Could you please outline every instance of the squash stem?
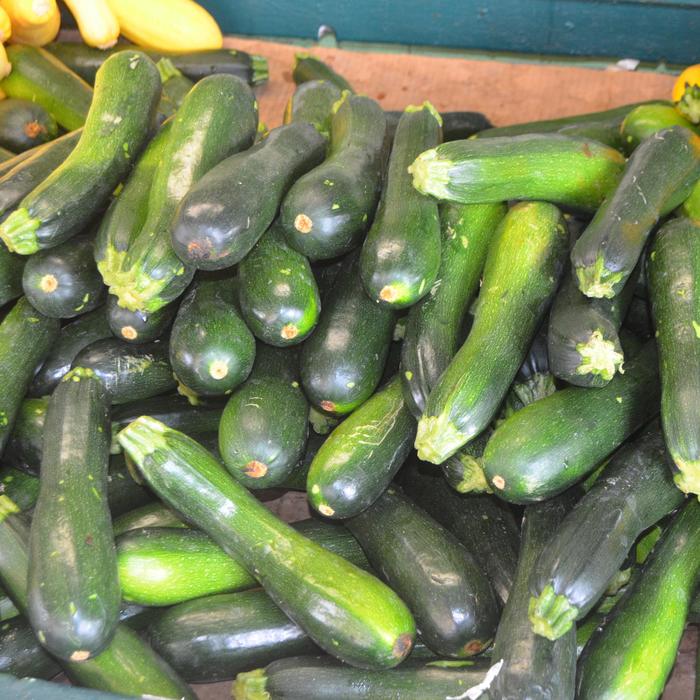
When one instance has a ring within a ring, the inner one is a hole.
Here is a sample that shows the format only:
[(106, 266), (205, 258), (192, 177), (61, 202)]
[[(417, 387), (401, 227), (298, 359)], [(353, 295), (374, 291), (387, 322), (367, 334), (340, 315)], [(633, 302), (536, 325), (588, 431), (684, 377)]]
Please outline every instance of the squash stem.
[(449, 195), (448, 187), (449, 181), (449, 171), (453, 164), (440, 158), (436, 149), (429, 149), (420, 154), (408, 168), (408, 172), (413, 176), (413, 185), (420, 193), (431, 195), (439, 199), (452, 199)]
[(162, 436), (167, 431), (167, 426), (153, 418), (146, 416), (142, 416), (128, 425), (117, 435), (119, 443), (127, 454), (140, 468), (147, 457), (159, 449), (165, 449), (166, 445)]
[(0, 227), (0, 237), (10, 251), (23, 255), (30, 255), (36, 253), (39, 249), (38, 241), (36, 232), (41, 223), (39, 219), (31, 217), (27, 208), (21, 208), (14, 211)]
[(238, 673), (232, 688), (233, 700), (269, 700), (271, 696), (266, 690), (266, 685), (267, 679), (264, 669), (260, 668), (249, 672)]
[(267, 82), (269, 78), (269, 68), (267, 59), (261, 56), (255, 55), (251, 55), (251, 84), (254, 86), (258, 86)]
[(576, 374), (581, 375), (593, 374), (600, 377), (606, 381), (610, 381), (617, 372), (624, 373), (623, 367), (624, 355), (618, 343), (605, 339), (601, 330), (597, 328), (587, 341), (576, 345), (576, 349), (582, 359), (576, 370)]
[(422, 416), (418, 424), (417, 433), (415, 444), (419, 459), (439, 465), (454, 453), (467, 442), (467, 436), (457, 430), (453, 422), (445, 414), (438, 416)]
[(578, 615), (578, 608), (572, 605), (564, 595), (556, 595), (551, 584), (548, 584), (539, 596), (530, 598), (528, 614), (534, 633), (553, 641), (564, 635), (572, 626)]
[(684, 459), (676, 454), (671, 454), (677, 470), (674, 476), (674, 481), (680, 490), (686, 493), (700, 494), (700, 460), (692, 460)]
[(624, 272), (615, 272), (608, 270), (605, 266), (605, 262), (602, 256), (598, 256), (597, 260), (593, 265), (575, 268), (578, 286), (581, 292), (588, 297), (595, 298), (612, 298), (619, 292), (620, 282), (624, 282)]

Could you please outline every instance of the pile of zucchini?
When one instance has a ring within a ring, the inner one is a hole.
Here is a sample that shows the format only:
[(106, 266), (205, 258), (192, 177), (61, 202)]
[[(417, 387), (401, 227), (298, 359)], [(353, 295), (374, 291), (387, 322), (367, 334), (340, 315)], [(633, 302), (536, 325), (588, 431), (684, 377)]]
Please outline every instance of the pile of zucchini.
[[(252, 86), (266, 79), (264, 59), (222, 51), (163, 59), (126, 45), (108, 53), (58, 43), (44, 49), (12, 47), (13, 74), (0, 83), (0, 143), (21, 152), (0, 165), (0, 697), (33, 699), (143, 697), (195, 699), (191, 684), (231, 680), (234, 700), (302, 699), (443, 700), (650, 700), (662, 694), (687, 621), (694, 619), (700, 567), (700, 141), (698, 128), (662, 101), (551, 121), (495, 129), (477, 112), (438, 113), (430, 102), (389, 113), (316, 58), (300, 54), (292, 72), (297, 86), (278, 129), (260, 125)], [(313, 516), (289, 525), (262, 502), (287, 490), (305, 491)], [(85, 690), (46, 682), (62, 673)], [(42, 125), (28, 141), (26, 119)]]

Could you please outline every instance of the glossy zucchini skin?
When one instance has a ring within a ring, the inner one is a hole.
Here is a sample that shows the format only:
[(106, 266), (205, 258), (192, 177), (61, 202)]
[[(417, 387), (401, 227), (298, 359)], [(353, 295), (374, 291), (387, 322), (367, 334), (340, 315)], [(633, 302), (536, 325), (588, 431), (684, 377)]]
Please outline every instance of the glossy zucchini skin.
[(697, 428), (700, 417), (700, 408), (694, 398), (700, 391), (700, 339), (698, 335), (700, 311), (700, 224), (686, 218), (671, 220), (656, 233), (647, 261), (647, 273), (658, 346), (662, 390), (661, 401), (661, 414), (667, 446), (673, 460), (676, 484), (683, 492), (700, 493), (700, 439)]
[(22, 281), (24, 293), (35, 308), (46, 316), (65, 319), (72, 318), (93, 310), (103, 302), (105, 290), (94, 260), (94, 244), (92, 236), (86, 235), (76, 237), (51, 249), (43, 250), (30, 257), (24, 268)]
[(377, 212), (362, 249), (360, 260), (360, 268), (363, 284), (371, 299), (395, 308), (405, 308), (411, 306), (428, 293), (436, 280), (440, 264), (441, 238), (437, 203), (433, 198), (424, 196), (414, 188), (408, 168), (421, 152), (436, 147), (441, 139), (441, 119), (432, 105), (427, 102), (418, 107), (411, 106), (406, 109), (398, 124), (391, 151), (386, 178)]
[[(440, 112), (443, 123), (442, 128), (442, 138), (444, 142), (457, 140), (466, 139), (492, 126), (487, 117), (480, 112), (462, 111)], [(386, 111), (387, 125), (387, 133), (392, 139), (402, 113), (401, 111)]]
[[(405, 606), (393, 592), (375, 578), (296, 532), (265, 509), (213, 459), (206, 450), (190, 439), (147, 417), (141, 417), (119, 434), (121, 444), (138, 466), (148, 483), (165, 502), (176, 508), (252, 571), (270, 597), (322, 647), (331, 650), (345, 661), (364, 668), (390, 668), (401, 662), (410, 651), (415, 631), (413, 619)], [(194, 488), (198, 498), (191, 499)]]
[(341, 91), (346, 90), (353, 93), (353, 89), (348, 81), (341, 75), (334, 70), (331, 66), (314, 56), (304, 52), (298, 52), (295, 57), (292, 75), (294, 82), (299, 85), (312, 80), (326, 80), (338, 87)]
[(640, 437), (624, 446), (611, 460), (589, 490), (553, 534), (546, 549), (542, 552), (533, 568), (531, 583), (530, 619), (535, 632), (550, 639), (558, 638), (570, 630), (575, 620), (581, 620), (596, 604), (623, 563), (635, 541), (642, 533), (682, 504), (684, 495), (674, 486), (660, 425), (655, 421)]
[(15, 153), (20, 153), (54, 139), (58, 134), (58, 126), (54, 118), (41, 106), (30, 101), (9, 98), (1, 101), (0, 106), (0, 146), (8, 149)]
[(173, 320), (178, 310), (177, 302), (172, 302), (152, 313), (137, 311), (131, 311), (120, 306), (115, 296), (109, 295), (106, 304), (106, 311), (107, 321), (113, 335), (123, 341), (134, 344), (140, 344), (152, 342), (162, 336)]
[(605, 625), (594, 632), (579, 661), (577, 684), (577, 696), (583, 700), (612, 697), (639, 700), (651, 700), (660, 696), (675, 659), (700, 570), (700, 506), (696, 499), (690, 499), (666, 531), (640, 575), (619, 603)]
[(345, 259), (332, 288), (323, 302), (324, 307), (317, 328), (301, 348), (301, 371), (302, 385), (310, 403), (326, 412), (343, 415), (351, 412), (371, 396), (379, 383), (390, 346), (395, 319), (393, 310), (376, 304), (366, 295), (359, 276), (359, 264), (355, 253)]
[(395, 377), (331, 432), (313, 459), (307, 477), (307, 491), (310, 503), (322, 516), (342, 519), (355, 516), (375, 502), (385, 490), (409, 453), (415, 432), (415, 420), (405, 406), (399, 376)]
[(158, 501), (153, 501), (122, 514), (117, 518), (113, 520), (113, 530), (115, 538), (126, 533), (143, 529), (151, 530), (156, 529), (184, 528), (188, 526), (177, 513), (164, 504)]
[(284, 196), (294, 182), (304, 173), (320, 163), (324, 156), (325, 140), (309, 123), (297, 122), (272, 130), (264, 140), (245, 152), (225, 159), (190, 189), (182, 201), (172, 233), (173, 246), (177, 254), (185, 264), (208, 270), (227, 268), (241, 261), (249, 252), (272, 222)]
[[(21, 297), (0, 324), (0, 386), (4, 387), (0, 395), (0, 455), (2, 455), (10, 436), (23, 399), (30, 385), (36, 370), (48, 355), (50, 350), (58, 335), (60, 326), (58, 320), (44, 316), (35, 310), (26, 297)], [(22, 348), (22, 352), (17, 352), (17, 348)]]
[(145, 399), (165, 393), (176, 387), (168, 357), (168, 346), (158, 341), (142, 345), (135, 345), (109, 338), (94, 342), (77, 354), (72, 363), (72, 367), (82, 367), (93, 370), (104, 384), (110, 394), (112, 404), (121, 404), (141, 399)]
[(21, 256), (9, 252), (4, 244), (0, 243), (0, 307), (22, 295), (22, 276), (24, 267), (26, 260)]
[(657, 103), (651, 103), (638, 106), (627, 114), (620, 127), (620, 131), (624, 144), (625, 151), (630, 153), (646, 138), (665, 128), (677, 125), (698, 133), (694, 126), (676, 109), (671, 104)]
[(298, 85), (285, 108), (284, 123), (302, 121), (310, 123), (328, 140), (331, 134), (331, 123), (333, 116), (333, 106), (341, 99), (342, 90), (329, 80), (311, 80)]
[(477, 291), (487, 252), (496, 229), (506, 210), (504, 204), (466, 205), (444, 203), (440, 208), (442, 239), (441, 260), (437, 278), (428, 295), (410, 310), (401, 352), (401, 375), (405, 401), (407, 406), (417, 420), (424, 411), (428, 395), (458, 349), (462, 321)]
[(67, 240), (85, 228), (106, 203), (114, 189), (130, 170), (139, 153), (153, 122), (160, 86), (160, 78), (153, 62), (140, 52), (124, 52), (107, 60), (97, 76), (94, 99), (78, 142), (68, 157), (50, 175), (19, 202), (17, 208), (0, 227), (0, 235), (10, 249), (25, 255), (32, 254), (41, 249), (53, 247)]
[(700, 137), (681, 127), (675, 126), (661, 131), (644, 140), (635, 150), (628, 162), (619, 185), (601, 207), (574, 246), (571, 255), (572, 264), (579, 289), (587, 296), (611, 298), (619, 294), (637, 264), (650, 232), (661, 216), (671, 211), (687, 198), (700, 173)]
[(50, 394), (63, 376), (68, 372), (75, 357), (79, 352), (95, 341), (111, 337), (111, 333), (103, 306), (93, 311), (85, 314), (68, 324), (62, 327), (55, 342), (52, 346), (47, 357), (34, 377), (29, 388), (29, 394), (33, 397), (42, 397)]
[[(490, 583), (470, 552), (454, 537), (417, 506), (398, 489), (390, 487), (366, 510), (347, 521), (347, 526), (360, 543), (373, 567), (406, 603), (413, 614), (423, 642), (436, 654), (455, 658), (464, 658), (478, 654), (491, 644), (498, 620), (498, 605)], [(408, 560), (414, 563), (406, 567)]]
[[(0, 625), (0, 673), (21, 677), (30, 677), (49, 680), (61, 672), (61, 667), (43, 648), (39, 643), (27, 619), (21, 615), (10, 620), (4, 621)], [(6, 697), (17, 697), (12, 694)]]
[(370, 225), (378, 202), (381, 186), (386, 119), (382, 110), (375, 101), (367, 97), (346, 94), (333, 107), (328, 154), (324, 162), (297, 180), (286, 195), (281, 207), (280, 223), (290, 245), (313, 261), (332, 258), (345, 254), (359, 245)]
[(299, 343), (306, 339), (316, 326), (321, 310), (320, 294), (308, 260), (305, 256), (289, 246), (279, 226), (273, 224), (239, 265), (239, 301), (242, 315), (246, 323), (256, 337), (268, 344), (276, 346), (285, 346)]
[[(517, 203), (506, 215), (495, 234), (486, 259), (478, 305), (473, 326), (466, 340), (430, 392), (422, 417), (419, 421), (415, 445), (421, 459), (440, 464), (484, 430), (496, 413), (526, 355), (549, 303), (556, 291), (568, 251), (568, 235), (562, 214), (554, 205), (542, 202)], [(504, 299), (504, 289), (509, 291)]]
[(484, 452), (484, 472), (496, 495), (516, 504), (544, 500), (560, 493), (587, 475), (636, 430), (658, 413), (660, 392), (656, 349), (653, 340), (647, 342), (641, 351), (628, 361), (624, 374), (618, 374), (603, 388), (570, 387), (559, 391), (526, 407), (508, 418), (496, 429)]
[(46, 416), (50, 397), (46, 396), (41, 398), (31, 398), (23, 400), (7, 447), (7, 452), (4, 458), (5, 462), (28, 473), (38, 476), (40, 471), (43, 451), (43, 439)]

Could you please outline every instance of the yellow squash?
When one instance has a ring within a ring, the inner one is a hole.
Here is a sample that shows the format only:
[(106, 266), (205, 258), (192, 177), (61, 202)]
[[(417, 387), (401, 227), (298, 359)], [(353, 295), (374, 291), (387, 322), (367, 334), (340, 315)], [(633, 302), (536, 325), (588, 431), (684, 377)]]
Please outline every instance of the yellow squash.
[(0, 5), (0, 42), (4, 43), (8, 41), (12, 35), (12, 31), (11, 22), (9, 16), (4, 8)]
[(679, 75), (673, 87), (672, 98), (677, 110), (686, 118), (695, 124), (700, 123), (700, 64), (696, 64), (688, 67)]
[(8, 14), (12, 28), (12, 38), (14, 42), (38, 46), (42, 46), (52, 41), (58, 33), (60, 26), (60, 12), (57, 5), (56, 0), (0, 0), (0, 6)]
[(82, 38), (87, 45), (101, 49), (111, 48), (117, 41), (120, 31), (119, 24), (115, 15), (112, 11), (107, 0), (63, 0), (76, 20)]

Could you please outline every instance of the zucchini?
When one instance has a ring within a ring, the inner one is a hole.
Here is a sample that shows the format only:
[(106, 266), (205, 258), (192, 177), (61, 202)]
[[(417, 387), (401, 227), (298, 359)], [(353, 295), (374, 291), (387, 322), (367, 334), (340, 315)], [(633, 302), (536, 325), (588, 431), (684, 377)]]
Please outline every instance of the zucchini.
[(495, 230), (506, 211), (504, 204), (464, 205), (445, 203), (440, 208), (442, 236), (441, 261), (437, 279), (427, 296), (409, 312), (401, 353), (401, 375), (406, 405), (417, 420), (423, 412), (428, 395), (458, 349), (462, 321), (478, 289), (487, 252)]
[(669, 461), (659, 424), (654, 422), (639, 438), (623, 447), (612, 459), (581, 500), (556, 531), (534, 567), (531, 582), (530, 621), (535, 632), (550, 639), (557, 639), (571, 629), (575, 620), (580, 620), (594, 607), (624, 562), (635, 541), (646, 530), (682, 504), (683, 496), (674, 485), (669, 468)]
[(241, 261), (250, 251), (272, 222), (284, 196), (291, 186), (301, 175), (315, 166), (324, 158), (325, 140), (309, 123), (299, 122), (273, 129), (266, 138), (247, 151), (225, 159), (191, 188), (182, 201), (173, 229), (172, 240), (176, 253), (185, 264), (208, 270), (227, 268)]
[(111, 334), (104, 308), (100, 308), (88, 313), (84, 314), (61, 329), (44, 362), (34, 377), (28, 391), (32, 397), (41, 397), (50, 394), (63, 376), (69, 371), (72, 363), (78, 353), (89, 345), (98, 340), (109, 338)]
[[(253, 142), (257, 125), (257, 104), (249, 87), (232, 76), (219, 75), (203, 79), (187, 95), (175, 118), (162, 151), (157, 146), (155, 157), (160, 153), (148, 198), (145, 219), (139, 223), (140, 216), (125, 222), (124, 238), (128, 241), (125, 254), (110, 251), (117, 259), (108, 266), (117, 271), (113, 280), (109, 278), (110, 291), (119, 298), (119, 304), (131, 310), (154, 312), (182, 294), (192, 278), (195, 269), (190, 265), (183, 265), (173, 248), (172, 232), (178, 208), (189, 190), (218, 163), (231, 154), (246, 148)], [(159, 163), (176, 163), (178, 167), (162, 168)]]
[(555, 206), (542, 202), (518, 203), (506, 215), (499, 226), (487, 256), (474, 324), (466, 340), (430, 392), (423, 415), (418, 424), (416, 443), (419, 458), (439, 464), (484, 430), (495, 415), (525, 357), (549, 302), (556, 290), (568, 251), (568, 234), (562, 214)]
[(351, 412), (371, 396), (380, 381), (390, 346), (395, 319), (393, 311), (370, 300), (364, 290), (359, 275), (358, 255), (352, 254), (345, 259), (331, 291), (323, 301), (324, 307), (316, 330), (302, 346), (300, 362), (302, 385), (310, 402), (326, 412), (343, 415)]
[(700, 420), (699, 406), (693, 400), (700, 390), (700, 262), (700, 223), (687, 219), (675, 219), (663, 225), (655, 236), (647, 261), (647, 272), (658, 347), (662, 391), (661, 398), (661, 414), (666, 443), (672, 458), (676, 484), (683, 492), (700, 493), (700, 436), (697, 431)]
[(472, 555), (460, 542), (399, 491), (390, 487), (368, 508), (348, 521), (347, 526), (360, 543), (373, 567), (406, 603), (414, 615), (421, 639), (435, 654), (457, 658), (462, 658), (478, 654), (488, 647), (493, 639), (498, 619), (498, 606), (490, 583)]
[(72, 367), (82, 367), (93, 370), (108, 390), (113, 404), (120, 404), (156, 396), (167, 392), (176, 387), (168, 357), (168, 346), (158, 341), (147, 344), (135, 345), (114, 339), (103, 339), (95, 342), (81, 350), (73, 360)]
[(30, 677), (18, 678), (13, 675), (2, 673), (0, 677), (0, 692), (7, 693), (7, 697), (11, 697), (17, 700), (126, 700), (127, 696), (120, 694), (107, 693), (99, 691), (77, 688), (57, 682), (49, 682), (36, 677)]
[(287, 103), (284, 114), (284, 124), (301, 121), (311, 123), (317, 131), (327, 139), (330, 138), (334, 106), (341, 97), (341, 89), (329, 80), (311, 80), (301, 84), (297, 87)]
[(498, 626), (492, 659), (504, 662), (486, 695), (495, 700), (515, 700), (540, 698), (563, 699), (574, 697), (576, 667), (576, 636), (574, 628), (554, 642), (537, 635), (532, 631), (528, 617), (528, 607), (530, 596), (529, 580), (538, 558), (548, 552), (553, 532), (555, 537), (567, 511), (570, 499), (566, 496), (526, 508), (523, 522), (520, 553), (514, 586)]
[(159, 529), (184, 528), (188, 526), (177, 513), (159, 501), (153, 501), (123, 514), (113, 520), (113, 528), (115, 539), (126, 533), (146, 529), (150, 530)]
[(332, 432), (321, 446), (311, 464), (307, 478), (307, 492), (311, 506), (324, 516), (342, 519), (355, 516), (373, 504), (385, 490), (409, 453), (415, 433), (415, 420), (405, 406), (399, 377), (395, 376), (388, 384), (375, 394)]
[[(322, 647), (338, 655), (344, 661), (364, 668), (388, 668), (399, 664), (411, 650), (415, 629), (412, 617), (397, 595), (375, 578), (296, 532), (273, 515), (228, 474), (205, 449), (189, 438), (148, 417), (142, 417), (120, 432), (121, 445), (137, 465), (150, 487), (167, 503), (176, 508), (195, 524), (210, 535), (225, 551), (237, 557), (248, 570), (253, 572), (272, 599)], [(168, 463), (167, 475), (162, 468)]]
[(39, 479), (32, 475), (9, 466), (0, 468), (0, 494), (5, 494), (14, 502), (21, 511), (30, 510), (34, 505), (38, 497), (39, 487)]
[[(466, 139), (492, 126), (487, 117), (480, 112), (460, 111), (440, 112), (442, 120), (442, 138), (444, 142)], [(396, 130), (399, 120), (403, 113), (402, 111), (386, 111), (388, 137), (392, 140)]]
[(359, 245), (368, 230), (378, 202), (381, 186), (386, 119), (379, 105), (370, 98), (346, 93), (333, 107), (329, 147), (326, 160), (318, 166), (298, 179), (285, 196), (280, 213), (280, 222), (289, 244), (313, 261), (336, 257), (346, 253)]
[(115, 296), (109, 294), (106, 305), (106, 315), (108, 324), (113, 335), (121, 340), (135, 344), (149, 343), (162, 336), (173, 320), (179, 308), (175, 302), (169, 304), (152, 313), (137, 311), (131, 311), (120, 306)]
[(650, 700), (660, 697), (674, 662), (700, 572), (700, 504), (692, 498), (675, 518), (660, 540), (641, 574), (616, 606), (611, 617), (605, 625), (594, 632), (583, 652), (579, 662), (576, 697), (585, 700), (614, 697), (619, 699)]
[(55, 139), (58, 134), (58, 126), (54, 118), (40, 105), (29, 101), (9, 98), (0, 101), (0, 145), (16, 153), (24, 152), (29, 149)]
[(9, 252), (5, 246), (0, 241), (0, 307), (22, 295), (22, 283), (21, 285), (23, 271), (26, 260), (21, 256)]
[(209, 396), (223, 395), (233, 390), (244, 381), (251, 371), (255, 355), (255, 341), (253, 335), (239, 315), (235, 305), (235, 291), (230, 281), (202, 280), (195, 283), (182, 302), (174, 322), (170, 337), (170, 362), (179, 382), (196, 395)]
[(625, 145), (625, 150), (630, 153), (645, 139), (663, 129), (677, 125), (693, 131), (697, 131), (693, 125), (683, 117), (681, 113), (670, 104), (660, 103), (652, 103), (638, 106), (627, 114), (620, 127), (621, 134)]
[[(29, 622), (22, 615), (0, 623), (0, 674), (11, 674), (18, 677), (32, 676), (36, 678), (49, 680), (61, 672), (61, 668), (55, 660), (46, 652), (38, 642)], [(5, 697), (18, 698), (12, 694)], [(3, 686), (0, 681), (0, 692)]]
[(40, 471), (43, 451), (43, 439), (45, 422), (50, 396), (39, 398), (29, 398), (22, 401), (8, 445), (5, 460), (9, 464), (31, 474), (38, 476)]
[(146, 488), (135, 481), (122, 454), (110, 457), (109, 471), (107, 479), (108, 483), (108, 499), (111, 515), (116, 518), (128, 511), (153, 501), (153, 494)]
[(618, 374), (603, 388), (570, 387), (557, 392), (524, 408), (508, 418), (496, 429), (485, 449), (483, 463), (486, 478), (498, 496), (514, 503), (526, 503), (547, 499), (565, 490), (587, 475), (636, 430), (659, 412), (658, 360), (654, 340), (646, 343), (641, 351), (627, 362), (624, 374)]
[(17, 414), (37, 368), (47, 356), (59, 333), (59, 320), (49, 318), (36, 311), (25, 297), (21, 297), (0, 324), (0, 384), (3, 388), (0, 394), (0, 454), (1, 456), (10, 437)]
[(28, 588), (29, 617), (33, 628), (44, 646), (59, 659), (82, 661), (98, 654), (109, 644), (118, 623), (120, 596), (116, 556), (106, 491), (109, 454), (109, 397), (105, 387), (93, 371), (78, 367), (65, 376), (53, 393), (47, 410), (39, 496), (33, 515), (30, 540)]
[(22, 282), (25, 295), (36, 309), (45, 315), (54, 318), (73, 318), (84, 313), (91, 311), (101, 304), (104, 298), (105, 290), (94, 260), (94, 244), (92, 236), (81, 235), (50, 249), (44, 250), (30, 257), (24, 268)]
[(620, 292), (636, 266), (650, 232), (661, 216), (671, 211), (688, 197), (692, 186), (700, 175), (700, 137), (681, 127), (673, 127), (663, 130), (644, 140), (631, 156), (619, 185), (598, 211), (573, 248), (571, 258), (578, 287), (586, 296), (612, 298)]
[(10, 250), (26, 255), (57, 245), (71, 238), (88, 224), (101, 209), (116, 186), (128, 172), (139, 152), (153, 121), (160, 85), (157, 69), (147, 57), (138, 52), (126, 52), (115, 56), (105, 62), (97, 78), (94, 99), (79, 141), (68, 157), (39, 185), (20, 201), (17, 208), (0, 227), (0, 235)]
[(59, 60), (43, 49), (38, 47), (15, 44), (7, 47), (8, 58), (12, 64), (12, 72), (0, 82), (0, 87), (8, 97), (23, 99), (36, 103), (45, 109), (56, 121), (60, 126), (69, 131), (82, 127), (86, 120), (93, 97), (93, 91), (89, 85)]
[(689, 195), (680, 208), (679, 214), (687, 217), (695, 221), (700, 221), (700, 180), (698, 180), (693, 187)]
[(169, 58), (164, 57), (157, 61), (156, 65), (160, 73), (162, 85), (162, 91), (158, 109), (159, 114), (163, 118), (168, 118), (174, 115), (181, 105), (185, 97), (194, 85), (194, 82), (185, 76), (181, 71), (177, 69)]
[(348, 81), (334, 70), (331, 66), (316, 57), (304, 52), (299, 52), (295, 54), (292, 77), (297, 85), (313, 80), (325, 80), (333, 84), (342, 91), (346, 90), (353, 93), (353, 89)]
[(321, 305), (319, 291), (307, 258), (287, 244), (279, 225), (273, 224), (239, 265), (239, 301), (243, 318), (256, 337), (270, 345), (281, 346), (300, 343), (313, 331), (318, 321)]
[(464, 204), (498, 202), (514, 199), (544, 200), (586, 212), (595, 211), (616, 186), (620, 179), (624, 165), (624, 157), (617, 151), (596, 141), (556, 134), (527, 134), (518, 136), (448, 142), (421, 153), (410, 167), (414, 187), (423, 193), (433, 195), (439, 199), (460, 202)]
[(400, 309), (411, 306), (428, 293), (437, 278), (440, 262), (440, 224), (437, 204), (434, 199), (424, 196), (413, 187), (408, 169), (420, 152), (437, 146), (440, 141), (442, 120), (436, 110), (428, 101), (422, 105), (407, 107), (399, 122), (393, 142), (386, 180), (377, 212), (362, 249), (360, 260), (360, 271), (365, 288), (371, 299)]

